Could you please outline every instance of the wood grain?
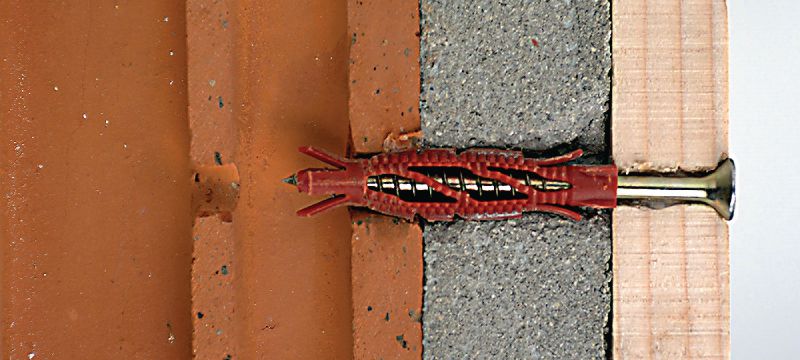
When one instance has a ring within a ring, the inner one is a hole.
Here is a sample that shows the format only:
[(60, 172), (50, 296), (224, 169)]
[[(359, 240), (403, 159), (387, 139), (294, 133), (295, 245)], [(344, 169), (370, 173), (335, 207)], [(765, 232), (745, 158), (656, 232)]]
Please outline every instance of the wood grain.
[[(618, 0), (612, 6), (613, 41), (612, 138), (614, 159), (621, 170), (691, 170), (710, 169), (727, 156), (728, 121), (727, 10), (724, 0), (649, 1), (645, 0)], [(710, 209), (698, 206), (678, 206), (658, 211), (621, 207), (614, 213), (613, 234), (613, 355), (615, 359), (634, 359), (729, 358), (729, 249), (727, 224)]]

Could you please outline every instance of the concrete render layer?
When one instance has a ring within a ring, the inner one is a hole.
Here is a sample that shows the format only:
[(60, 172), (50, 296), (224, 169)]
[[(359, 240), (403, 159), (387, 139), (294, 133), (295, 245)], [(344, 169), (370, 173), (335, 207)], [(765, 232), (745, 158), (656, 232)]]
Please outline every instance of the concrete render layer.
[[(581, 148), (594, 155), (593, 161), (608, 162), (605, 125), (610, 97), (610, 4), (606, 0), (590, 1), (467, 1), (421, 0), (422, 68), (421, 117), (426, 146), (464, 148), (478, 146), (540, 150), (559, 147), (563, 150)], [(605, 359), (610, 303), (610, 212), (589, 211), (580, 223), (547, 214), (527, 214), (521, 219), (503, 222), (428, 224), (425, 230), (425, 292), (423, 318), (424, 350), (425, 359), (466, 358)]]
[(605, 147), (605, 119), (610, 95), (610, 6), (608, 1), (569, 0), (553, 1), (540, 0), (468, 1), (422, 0), (422, 62), (421, 115), (425, 138), (428, 144), (461, 148), (472, 146), (498, 146), (531, 149), (546, 149), (566, 143), (577, 143), (588, 147), (588, 151), (598, 151)]
[(458, 222), (451, 225), (435, 224), (425, 229), (426, 290), (423, 323), (425, 359), (453, 358), (536, 359), (589, 359), (605, 357), (605, 328), (610, 307), (609, 272), (610, 248), (608, 215), (594, 215), (578, 223), (550, 215), (531, 215), (519, 220), (500, 222)]

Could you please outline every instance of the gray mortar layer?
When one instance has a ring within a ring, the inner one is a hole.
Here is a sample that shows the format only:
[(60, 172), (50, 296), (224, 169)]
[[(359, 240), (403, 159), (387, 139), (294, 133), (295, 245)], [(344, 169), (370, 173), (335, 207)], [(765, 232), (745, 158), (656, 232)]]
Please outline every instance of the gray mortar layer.
[(605, 358), (604, 329), (609, 310), (609, 222), (606, 216), (594, 216), (579, 223), (548, 215), (541, 215), (503, 222), (438, 224), (427, 227), (425, 237), (426, 288), (423, 326), (425, 359), (477, 358), (510, 359), (582, 359)]
[[(463, 148), (481, 146), (535, 150), (584, 148), (598, 160), (606, 160), (606, 122), (610, 92), (610, 6), (608, 0), (588, 1), (513, 1), (421, 0), (422, 55), (421, 117), (426, 146)], [(425, 230), (425, 291), (423, 325), (424, 359), (478, 358), (513, 359), (605, 359), (610, 303), (610, 217), (608, 212), (585, 211), (585, 219), (578, 223), (549, 214), (527, 214), (521, 219), (504, 222), (429, 224)]]

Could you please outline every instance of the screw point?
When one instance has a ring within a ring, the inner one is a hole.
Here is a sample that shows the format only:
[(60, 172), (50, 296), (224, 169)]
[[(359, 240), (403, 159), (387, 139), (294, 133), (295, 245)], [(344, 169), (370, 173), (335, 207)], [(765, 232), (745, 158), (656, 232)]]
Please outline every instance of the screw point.
[(286, 178), (282, 179), (282, 182), (292, 185), (297, 185), (297, 179), (296, 174), (294, 174)]

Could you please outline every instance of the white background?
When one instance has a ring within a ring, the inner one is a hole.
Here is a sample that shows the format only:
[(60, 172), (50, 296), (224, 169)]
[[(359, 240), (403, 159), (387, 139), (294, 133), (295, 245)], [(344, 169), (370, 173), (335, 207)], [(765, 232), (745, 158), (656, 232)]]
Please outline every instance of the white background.
[(737, 166), (737, 186), (738, 204), (734, 220), (731, 224), (731, 343), (733, 359), (800, 359), (800, 209), (800, 140), (800, 23), (800, 0), (729, 0), (730, 51), (730, 143), (732, 156)]

